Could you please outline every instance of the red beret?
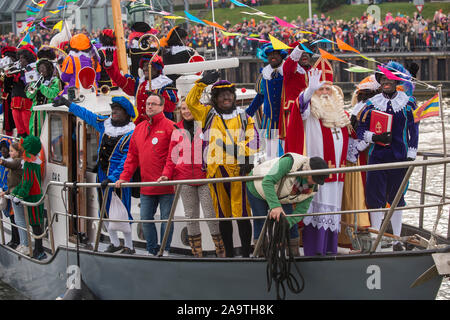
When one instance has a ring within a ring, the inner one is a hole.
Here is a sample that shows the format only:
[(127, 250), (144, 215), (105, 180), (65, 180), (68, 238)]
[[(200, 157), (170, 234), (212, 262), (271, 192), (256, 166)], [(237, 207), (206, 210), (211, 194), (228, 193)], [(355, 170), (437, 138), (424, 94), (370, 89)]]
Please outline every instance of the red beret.
[(10, 46), (6, 46), (2, 48), (1, 51), (1, 55), (3, 55), (8, 52), (17, 52), (17, 48), (15, 47)]
[(25, 50), (31, 53), (32, 53), (32, 54), (36, 59), (37, 57), (37, 55), (35, 51), (35, 47), (33, 45), (27, 44), (23, 46), (17, 51), (19, 52)]

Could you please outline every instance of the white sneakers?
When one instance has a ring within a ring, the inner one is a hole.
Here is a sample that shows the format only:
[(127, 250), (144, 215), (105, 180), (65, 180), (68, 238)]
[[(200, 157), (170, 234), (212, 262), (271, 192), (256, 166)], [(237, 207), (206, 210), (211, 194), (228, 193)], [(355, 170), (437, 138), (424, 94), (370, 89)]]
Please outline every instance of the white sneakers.
[(169, 251), (165, 250), (163, 253), (164, 258), (165, 257), (169, 256)]
[(16, 251), (20, 252), (19, 253), (27, 255), (29, 253), (29, 249), (28, 246), (25, 246), (21, 244), (16, 248)]

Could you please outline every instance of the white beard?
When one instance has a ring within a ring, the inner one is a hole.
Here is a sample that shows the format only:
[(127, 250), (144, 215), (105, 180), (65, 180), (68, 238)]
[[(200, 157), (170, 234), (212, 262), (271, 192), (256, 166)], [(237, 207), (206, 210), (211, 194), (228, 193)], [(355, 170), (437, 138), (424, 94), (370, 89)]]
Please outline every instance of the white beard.
[(338, 96), (334, 90), (331, 96), (327, 95), (323, 95), (319, 97), (316, 93), (311, 99), (311, 112), (313, 116), (322, 121), (324, 126), (330, 128), (334, 128), (336, 127), (341, 128), (346, 126), (350, 124), (349, 118), (344, 110), (344, 104), (343, 99)]

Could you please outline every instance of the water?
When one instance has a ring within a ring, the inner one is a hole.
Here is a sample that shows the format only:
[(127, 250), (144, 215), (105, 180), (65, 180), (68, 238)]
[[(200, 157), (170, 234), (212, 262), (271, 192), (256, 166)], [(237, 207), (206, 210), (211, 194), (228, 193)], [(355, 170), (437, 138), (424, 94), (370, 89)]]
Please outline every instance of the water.
[[(443, 141), (441, 123), (439, 117), (432, 117), (422, 121), (420, 126), (419, 151), (437, 152), (442, 154), (443, 150)], [(438, 194), (442, 193), (443, 183), (443, 165), (439, 166), (432, 166), (428, 167), (426, 190)], [(0, 280), (0, 300), (25, 300), (27, 298), (5, 283)], [(432, 208), (426, 208), (424, 212), (424, 219), (423, 224), (425, 229), (432, 230), (436, 220), (437, 212), (437, 207)], [(437, 228), (437, 233), (443, 236), (447, 235), (449, 216), (449, 206), (445, 206)], [(403, 212), (403, 221), (409, 225), (419, 226), (419, 209), (415, 210), (411, 210)], [(436, 299), (437, 300), (450, 300), (450, 278), (444, 278)], [(450, 115), (449, 102), (448, 98), (444, 100), (447, 111), (444, 108), (447, 149), (450, 152)], [(417, 190), (421, 189), (422, 172), (421, 168), (416, 168), (412, 174), (409, 187)], [(419, 203), (420, 195), (414, 192), (408, 192), (405, 198), (408, 203)], [(441, 199), (431, 196), (427, 196), (425, 200), (429, 202), (437, 202)], [(450, 180), (446, 187), (446, 193), (450, 197)], [(450, 171), (449, 165), (448, 171)]]

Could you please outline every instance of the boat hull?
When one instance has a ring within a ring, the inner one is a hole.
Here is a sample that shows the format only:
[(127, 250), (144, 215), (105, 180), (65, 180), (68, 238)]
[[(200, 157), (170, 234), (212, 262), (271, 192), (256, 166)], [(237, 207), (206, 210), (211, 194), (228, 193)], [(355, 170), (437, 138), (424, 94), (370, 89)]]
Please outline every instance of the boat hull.
[[(228, 300), (247, 299), (255, 300), (277, 299), (274, 286), (268, 293), (266, 278), (266, 261), (262, 259), (226, 259), (206, 258), (198, 259), (171, 257), (129, 256), (79, 251), (82, 280), (99, 299), (159, 299), (182, 300), (188, 299), (217, 300)], [(413, 251), (400, 253), (378, 253), (371, 255), (356, 255), (315, 258), (307, 257), (299, 257), (296, 262), (305, 280), (304, 290), (299, 294), (294, 294), (287, 290), (287, 299), (350, 299), (354, 300), (401, 299), (435, 299), (442, 281), (442, 276), (436, 276), (430, 280), (414, 288), (409, 287), (419, 276), (434, 264), (431, 254), (436, 251)], [(18, 254), (4, 246), (0, 246), (1, 279), (31, 299), (55, 299), (65, 294), (68, 276), (70, 282), (74, 274), (73, 266), (77, 265), (75, 249), (59, 247), (53, 258), (46, 263), (40, 263)]]

